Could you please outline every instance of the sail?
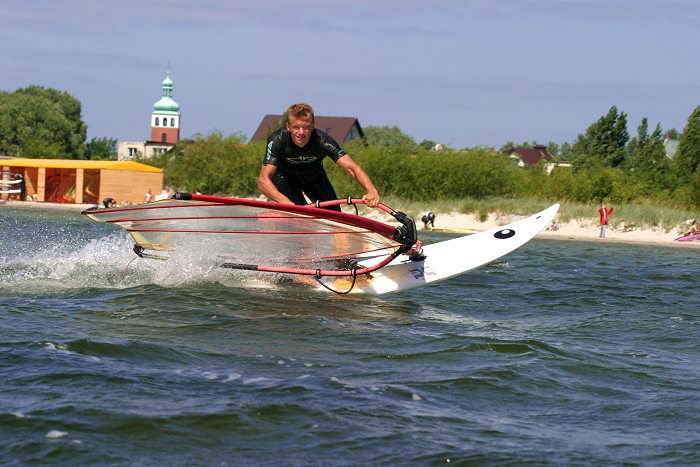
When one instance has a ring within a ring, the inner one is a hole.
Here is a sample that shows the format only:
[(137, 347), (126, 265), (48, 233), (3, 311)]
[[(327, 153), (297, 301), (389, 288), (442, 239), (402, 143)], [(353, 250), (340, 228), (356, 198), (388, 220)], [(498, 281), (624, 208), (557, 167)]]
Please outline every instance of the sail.
[(378, 258), (378, 264), (384, 258), (393, 259), (403, 244), (396, 227), (361, 216), (310, 206), (296, 206), (255, 200), (198, 195), (178, 194), (182, 199), (172, 199), (140, 205), (88, 210), (82, 213), (95, 220), (117, 224), (128, 230), (138, 251), (154, 251), (165, 257), (174, 254), (195, 254), (199, 257), (207, 257), (231, 265), (263, 265), (279, 272), (306, 273), (316, 270), (338, 269), (343, 260)]

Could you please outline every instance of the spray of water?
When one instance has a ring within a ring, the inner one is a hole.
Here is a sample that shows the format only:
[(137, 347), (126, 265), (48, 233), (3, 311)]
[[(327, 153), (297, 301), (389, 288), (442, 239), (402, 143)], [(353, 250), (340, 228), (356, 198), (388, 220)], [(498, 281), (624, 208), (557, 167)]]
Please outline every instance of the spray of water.
[(173, 254), (165, 261), (141, 258), (134, 254), (132, 240), (126, 232), (118, 231), (101, 237), (88, 239), (83, 235), (52, 231), (40, 236), (34, 231), (35, 238), (17, 246), (11, 254), (5, 253), (0, 259), (0, 288), (22, 292), (43, 291), (57, 291), (81, 288), (126, 288), (148, 285), (172, 287), (196, 283), (220, 283), (227, 286), (237, 286), (274, 287), (275, 281), (270, 277), (260, 277), (244, 272), (226, 270), (219, 267), (215, 256), (210, 255), (205, 249), (184, 249)]

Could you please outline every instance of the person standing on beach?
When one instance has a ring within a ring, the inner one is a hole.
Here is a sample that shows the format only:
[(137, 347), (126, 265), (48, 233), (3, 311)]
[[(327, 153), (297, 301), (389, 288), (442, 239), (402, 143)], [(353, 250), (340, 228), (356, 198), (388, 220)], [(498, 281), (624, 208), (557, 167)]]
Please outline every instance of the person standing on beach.
[[(376, 207), (379, 202), (379, 195), (370, 178), (364, 171), (338, 144), (331, 136), (315, 128), (313, 108), (309, 104), (301, 102), (291, 105), (287, 110), (285, 127), (271, 134), (267, 140), (266, 152), (258, 180), (258, 186), (263, 195), (276, 202), (281, 203), (302, 205), (307, 204), (304, 194), (312, 201), (326, 201), (338, 199), (336, 193), (328, 178), (323, 166), (323, 158), (329, 157), (353, 177), (367, 192), (361, 198), (371, 207)], [(328, 208), (340, 211), (339, 205)]]
[(600, 218), (600, 227), (601, 225), (599, 237), (604, 239), (606, 232), (606, 227), (608, 223), (610, 214), (613, 212), (613, 207), (607, 208), (604, 202), (602, 202), (600, 207), (598, 211)]

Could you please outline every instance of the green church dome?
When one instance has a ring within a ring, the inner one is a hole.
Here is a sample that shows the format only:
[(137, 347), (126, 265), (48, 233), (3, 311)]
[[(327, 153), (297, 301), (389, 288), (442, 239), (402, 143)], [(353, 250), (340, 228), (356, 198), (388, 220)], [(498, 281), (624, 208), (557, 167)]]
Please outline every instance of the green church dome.
[(162, 83), (162, 96), (159, 101), (155, 103), (153, 108), (155, 113), (156, 112), (175, 113), (179, 112), (180, 105), (172, 98), (173, 82), (170, 78), (168, 73)]

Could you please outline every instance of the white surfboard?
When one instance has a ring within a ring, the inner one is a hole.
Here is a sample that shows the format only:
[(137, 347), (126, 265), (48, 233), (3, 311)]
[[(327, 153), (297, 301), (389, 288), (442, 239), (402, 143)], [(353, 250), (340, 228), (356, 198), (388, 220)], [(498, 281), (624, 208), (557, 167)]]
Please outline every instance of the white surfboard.
[[(510, 224), (479, 233), (423, 246), (424, 260), (419, 261), (407, 260), (393, 263), (372, 273), (370, 278), (358, 277), (352, 292), (379, 295), (397, 292), (434, 283), (466, 272), (491, 262), (511, 252), (531, 240), (549, 224), (559, 210), (560, 205), (556, 204), (538, 213)], [(338, 281), (335, 285), (342, 290), (343, 285)], [(345, 278), (341, 281), (347, 283), (349, 279)]]

